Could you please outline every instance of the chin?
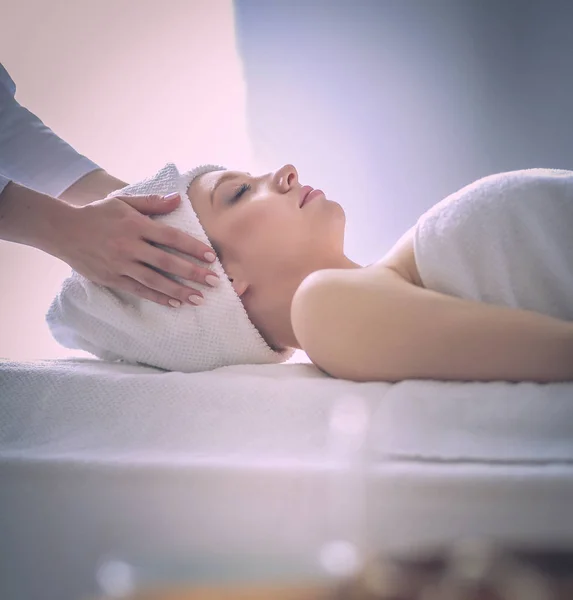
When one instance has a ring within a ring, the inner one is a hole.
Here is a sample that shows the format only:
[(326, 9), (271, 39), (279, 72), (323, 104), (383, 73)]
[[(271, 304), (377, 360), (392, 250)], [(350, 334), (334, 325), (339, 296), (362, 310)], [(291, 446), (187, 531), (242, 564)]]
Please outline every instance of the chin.
[(346, 214), (344, 209), (342, 205), (337, 202), (333, 201), (329, 201), (332, 205), (333, 213), (335, 214), (332, 216), (338, 220), (342, 220), (342, 221), (345, 226), (346, 220)]
[(344, 243), (346, 223), (346, 214), (344, 210), (341, 205), (337, 204), (337, 206), (341, 208), (333, 218), (331, 222), (332, 226), (331, 232), (336, 241), (336, 246), (343, 245)]

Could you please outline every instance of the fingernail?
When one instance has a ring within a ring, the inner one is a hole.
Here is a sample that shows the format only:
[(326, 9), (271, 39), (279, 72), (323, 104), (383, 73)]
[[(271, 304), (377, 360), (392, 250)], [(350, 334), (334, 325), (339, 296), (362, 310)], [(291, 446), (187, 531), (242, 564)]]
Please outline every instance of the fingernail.
[(217, 287), (220, 283), (220, 281), (218, 277), (214, 275), (206, 275), (205, 280), (209, 285), (213, 287)]
[(189, 301), (194, 304), (197, 305), (203, 304), (204, 300), (205, 299), (200, 296), (194, 295), (190, 295), (189, 297)]
[(209, 262), (213, 262), (216, 258), (216, 256), (215, 254), (211, 252), (207, 252), (204, 256), (205, 260)]
[(172, 193), (168, 195), (163, 197), (163, 201), (169, 201), (180, 196), (179, 195), (178, 193)]
[(177, 300), (173, 299), (171, 299), (167, 302), (173, 307), (179, 307), (181, 306), (181, 302)]

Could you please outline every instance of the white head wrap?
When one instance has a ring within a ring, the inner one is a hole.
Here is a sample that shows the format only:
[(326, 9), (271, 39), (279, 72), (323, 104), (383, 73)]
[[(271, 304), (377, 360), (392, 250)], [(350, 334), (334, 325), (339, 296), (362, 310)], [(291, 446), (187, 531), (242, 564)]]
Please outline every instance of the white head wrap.
[[(220, 285), (215, 288), (169, 275), (176, 280), (205, 291), (205, 304), (196, 307), (185, 304), (178, 308), (170, 308), (125, 292), (115, 290), (93, 283), (75, 271), (65, 280), (59, 293), (53, 301), (45, 317), (53, 337), (64, 347), (81, 349), (105, 360), (144, 364), (172, 371), (193, 372), (209, 370), (226, 365), (276, 363), (285, 361), (295, 352), (291, 348), (278, 353), (270, 347), (250, 320), (240, 298), (235, 291), (218, 258), (210, 267), (220, 278)], [(170, 213), (151, 217), (179, 229), (210, 245), (209, 240), (188, 198), (187, 190), (193, 180), (204, 173), (226, 169), (215, 165), (203, 165), (181, 175), (175, 165), (170, 163), (151, 178), (114, 192), (108, 196), (180, 193), (180, 205)], [(201, 265), (206, 264), (175, 250), (158, 245), (165, 250)]]

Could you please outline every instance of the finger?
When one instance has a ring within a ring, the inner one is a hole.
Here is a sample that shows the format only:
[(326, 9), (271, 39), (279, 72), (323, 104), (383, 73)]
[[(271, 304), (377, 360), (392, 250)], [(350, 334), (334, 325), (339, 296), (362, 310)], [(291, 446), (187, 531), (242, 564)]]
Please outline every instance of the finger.
[[(186, 280), (195, 281), (216, 288), (219, 284), (219, 277), (213, 270), (196, 265), (189, 261), (168, 252), (163, 249), (157, 248), (149, 244), (145, 244), (146, 248), (138, 253), (138, 259), (145, 263), (172, 275), (176, 275)], [(190, 289), (182, 285), (182, 290), (188, 290)]]
[(133, 283), (129, 283), (133, 292), (142, 297), (156, 301), (161, 300), (159, 303), (164, 304), (168, 304), (170, 299), (194, 306), (201, 305), (204, 301), (203, 293), (190, 287), (184, 286), (169, 278), (155, 271), (149, 266), (139, 263), (132, 263), (129, 268), (129, 273), (123, 276), (133, 281), (136, 285), (135, 289)]
[(212, 248), (206, 244), (176, 228), (156, 221), (149, 221), (145, 230), (144, 237), (147, 241), (157, 243), (174, 249), (184, 254), (188, 254), (202, 261), (209, 262), (213, 262), (216, 257)]
[(115, 197), (121, 200), (135, 209), (139, 212), (145, 215), (165, 213), (170, 212), (176, 208), (180, 202), (180, 196), (177, 194), (171, 194), (165, 197), (158, 195), (151, 194), (147, 195), (138, 195), (136, 196), (122, 195)]
[(166, 295), (146, 287), (138, 281), (124, 275), (122, 275), (111, 287), (127, 292), (131, 293), (141, 298), (155, 302), (158, 304), (170, 307), (175, 307), (169, 302), (181, 302)]

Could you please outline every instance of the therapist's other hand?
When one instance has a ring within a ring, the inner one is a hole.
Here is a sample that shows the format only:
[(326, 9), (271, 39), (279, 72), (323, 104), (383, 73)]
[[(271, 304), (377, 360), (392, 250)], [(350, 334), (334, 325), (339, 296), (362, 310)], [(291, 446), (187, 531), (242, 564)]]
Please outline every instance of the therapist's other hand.
[(166, 198), (159, 196), (138, 196), (121, 195), (97, 201), (74, 209), (69, 215), (70, 222), (62, 225), (61, 230), (64, 235), (58, 245), (58, 256), (84, 277), (98, 284), (128, 292), (162, 305), (178, 307), (181, 302), (195, 306), (204, 302), (203, 294), (198, 290), (181, 284), (158, 272), (154, 268), (184, 279), (212, 285), (205, 277), (211, 275), (218, 283), (218, 277), (212, 270), (198, 266), (191, 262), (152, 245), (161, 244), (206, 262), (211, 262), (216, 258), (212, 248), (180, 230), (150, 219), (146, 215), (169, 213), (177, 207), (182, 199), (177, 195)]

